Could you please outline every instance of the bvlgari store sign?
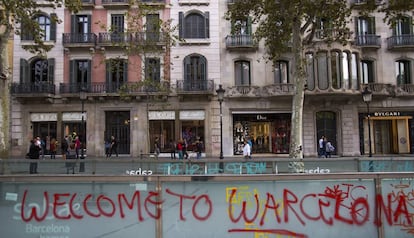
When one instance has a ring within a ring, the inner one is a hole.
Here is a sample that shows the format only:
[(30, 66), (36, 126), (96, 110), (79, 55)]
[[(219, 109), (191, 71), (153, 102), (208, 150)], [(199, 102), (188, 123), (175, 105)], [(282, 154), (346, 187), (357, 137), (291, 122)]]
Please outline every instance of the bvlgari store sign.
[(386, 117), (397, 116), (401, 116), (401, 112), (374, 112), (374, 116), (377, 117)]

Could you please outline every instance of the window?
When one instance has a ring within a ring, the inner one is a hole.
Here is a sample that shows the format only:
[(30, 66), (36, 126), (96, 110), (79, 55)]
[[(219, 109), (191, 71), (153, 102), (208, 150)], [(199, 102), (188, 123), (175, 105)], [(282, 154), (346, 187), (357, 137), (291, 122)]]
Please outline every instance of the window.
[(358, 69), (358, 57), (357, 53), (352, 53), (351, 56), (351, 65), (350, 63), (351, 69), (351, 88), (354, 89), (359, 89)]
[(318, 74), (317, 72), (318, 78), (318, 87), (323, 90), (328, 89), (328, 65), (327, 52), (318, 52), (317, 57), (317, 66)]
[(235, 85), (238, 86), (250, 86), (251, 84), (250, 62), (248, 61), (240, 60), (235, 62)]
[(160, 19), (159, 14), (149, 14), (147, 15), (146, 16), (146, 40), (153, 42), (158, 42), (159, 40), (160, 23)]
[(358, 17), (356, 20), (356, 34), (357, 45), (365, 45), (367, 44), (372, 45), (376, 45), (377, 43), (377, 38), (375, 35), (375, 18), (373, 17)]
[(54, 78), (54, 71), (55, 59), (48, 59), (36, 58), (30, 62), (24, 59), (20, 59), (20, 83), (46, 83), (53, 84)]
[(107, 91), (112, 92), (116, 92), (127, 80), (128, 64), (126, 60), (122, 59), (111, 59), (106, 62), (106, 73)]
[(72, 60), (70, 63), (70, 77), (71, 85), (75, 87), (78, 91), (81, 87), (87, 87), (91, 80), (91, 61), (89, 60)]
[(123, 41), (124, 25), (124, 15), (120, 14), (112, 14), (111, 17), (111, 33), (112, 31), (111, 38), (112, 42), (121, 42)]
[(274, 82), (275, 84), (279, 84), (284, 83), (284, 84), (289, 83), (289, 68), (288, 66), (289, 62), (285, 61), (276, 61), (275, 65), (274, 74)]
[(240, 19), (233, 22), (232, 35), (251, 35), (252, 32), (251, 19), (249, 16), (248, 18)]
[(396, 69), (396, 73), (397, 85), (411, 84), (411, 65), (410, 61), (406, 60), (398, 60), (400, 61), (396, 61), (395, 65)]
[[(56, 22), (51, 19), (56, 19), (56, 14), (51, 14), (50, 17), (46, 15), (40, 15), (35, 18), (35, 20), (38, 24), (39, 27), (41, 31), (41, 40), (46, 41), (52, 41), (56, 40)], [(34, 40), (34, 37), (32, 33), (35, 29), (34, 30), (33, 26), (25, 25), (26, 26), (22, 26), (22, 34), (21, 36), (22, 40)]]
[(412, 18), (410, 17), (403, 17), (397, 21), (395, 26), (393, 32), (395, 36), (407, 35), (412, 34)]
[(145, 78), (152, 81), (160, 83), (160, 59), (158, 58), (146, 58), (145, 61)]
[(350, 89), (351, 85), (350, 81), (349, 64), (349, 53), (347, 52), (342, 52), (342, 77), (345, 90), (346, 89)]
[(200, 55), (191, 55), (184, 58), (184, 79), (186, 82), (190, 82), (194, 83), (202, 81), (205, 81), (207, 78), (207, 61), (205, 57)]
[(307, 53), (306, 56), (306, 65), (307, 77), (307, 81), (306, 86), (307, 84), (307, 89), (312, 90), (316, 89), (315, 88), (315, 78), (314, 73), (315, 75), (314, 64), (314, 57), (313, 53)]
[(73, 43), (80, 42), (90, 42), (92, 41), (91, 30), (91, 16), (89, 15), (72, 15), (71, 24), (71, 32), (73, 35), (72, 39)]
[(336, 51), (332, 51), (331, 54), (331, 75), (332, 81), (331, 83), (333, 88), (338, 89), (341, 87), (342, 81), (342, 76), (341, 57), (341, 52)]
[(204, 39), (209, 38), (209, 12), (202, 13), (194, 12), (187, 14), (189, 15), (184, 15), (184, 13), (180, 11), (179, 16), (179, 35), (181, 38), (198, 39)]
[(363, 84), (375, 83), (374, 82), (374, 66), (372, 61), (368, 60), (362, 60), (361, 63), (361, 80)]

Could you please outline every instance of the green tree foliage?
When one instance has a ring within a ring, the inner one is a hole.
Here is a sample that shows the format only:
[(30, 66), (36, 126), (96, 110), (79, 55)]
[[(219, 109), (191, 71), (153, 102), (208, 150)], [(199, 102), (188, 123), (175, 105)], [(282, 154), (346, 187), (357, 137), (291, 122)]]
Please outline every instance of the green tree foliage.
[[(9, 134), (9, 129), (10, 123), (9, 119), (10, 95), (7, 81), (10, 77), (11, 73), (8, 60), (8, 43), (10, 38), (15, 34), (20, 35), (22, 27), (30, 33), (34, 43), (29, 46), (25, 46), (24, 49), (36, 54), (44, 54), (51, 49), (51, 46), (45, 45), (42, 39), (45, 33), (40, 27), (36, 17), (41, 12), (43, 7), (57, 8), (61, 7), (65, 4), (68, 9), (74, 11), (78, 11), (81, 5), (81, 0), (44, 0), (40, 1), (32, 0), (0, 0), (0, 74), (2, 77), (0, 84), (0, 113), (1, 117), (0, 122), (0, 158), (7, 158), (9, 154), (10, 141)], [(52, 17), (51, 22), (58, 23), (61, 21), (55, 17)]]
[[(414, 1), (400, 0), (371, 0), (361, 1), (337, 0), (235, 0), (234, 4), (230, 5), (226, 15), (228, 20), (235, 21), (246, 16), (252, 17), (252, 21), (256, 26), (256, 30), (253, 35), (257, 41), (263, 41), (266, 49), (265, 58), (273, 62), (284, 54), (290, 54), (292, 58), (292, 65), (294, 76), (295, 91), (292, 102), (292, 123), (290, 147), (290, 157), (297, 160), (291, 163), (293, 172), (304, 172), (302, 147), (303, 143), (302, 126), (304, 93), (306, 81), (305, 58), (304, 53), (307, 49), (312, 48), (319, 44), (347, 44), (351, 42), (352, 33), (350, 29), (351, 14), (354, 9), (362, 15), (377, 12), (384, 13), (384, 22), (392, 26), (400, 16), (414, 9)], [(315, 36), (319, 36), (317, 41)]]

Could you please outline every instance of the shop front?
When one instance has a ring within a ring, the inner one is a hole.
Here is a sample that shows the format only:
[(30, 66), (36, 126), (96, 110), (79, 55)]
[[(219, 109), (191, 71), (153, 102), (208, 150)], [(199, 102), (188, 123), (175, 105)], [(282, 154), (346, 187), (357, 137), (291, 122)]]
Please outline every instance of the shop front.
[(413, 119), (414, 113), (408, 112), (393, 111), (391, 112), (373, 112), (368, 119), (367, 114), (360, 114), (360, 120), (363, 126), (361, 136), (361, 150), (362, 154), (368, 154), (371, 146), (372, 153), (377, 155), (386, 154), (406, 154), (413, 153), (413, 140), (412, 138), (414, 130)]
[(191, 151), (193, 146), (197, 140), (203, 141), (205, 130), (204, 131), (205, 112), (202, 110), (183, 110), (179, 111), (149, 111), (148, 117), (149, 121), (150, 141), (150, 152), (153, 153), (156, 139), (159, 144), (161, 153), (165, 153), (170, 152), (178, 141), (182, 140), (187, 145), (187, 149)]
[(267, 153), (280, 154), (289, 154), (289, 147), (291, 124), (291, 113), (249, 112), (233, 112), (233, 151), (234, 155), (238, 155), (243, 154), (243, 144), (245, 140), (249, 140), (253, 143), (252, 153), (261, 154)]

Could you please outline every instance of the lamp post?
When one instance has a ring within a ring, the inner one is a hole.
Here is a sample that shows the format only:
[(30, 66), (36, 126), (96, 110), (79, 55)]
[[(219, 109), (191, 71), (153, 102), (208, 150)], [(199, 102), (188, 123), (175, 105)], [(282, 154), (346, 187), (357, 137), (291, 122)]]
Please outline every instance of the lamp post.
[[(81, 131), (82, 135), (81, 147), (81, 154), (80, 159), (85, 159), (84, 152), (85, 147), (86, 143), (86, 132), (84, 114), (84, 103), (87, 98), (87, 92), (86, 88), (82, 87), (80, 90), (80, 94), (81, 106), (81, 114), (82, 112), (81, 119)], [(82, 162), (80, 163), (79, 172), (84, 172), (85, 170), (85, 166), (84, 162)]]
[[(223, 158), (223, 131), (222, 114), (222, 102), (224, 101), (224, 97), (225, 89), (223, 89), (221, 83), (216, 91), (220, 107), (220, 157), (219, 157), (221, 161)], [(220, 168), (222, 168), (223, 164), (221, 162), (220, 164)]]
[[(372, 100), (372, 92), (367, 88), (369, 87), (365, 87), (364, 91), (362, 92), (363, 100), (366, 103), (367, 107), (367, 113), (368, 131), (368, 139), (369, 153), (369, 157), (372, 157), (372, 153), (371, 138), (371, 129), (369, 104)], [(373, 164), (373, 160), (369, 161), (369, 171), (372, 172), (374, 171)]]

